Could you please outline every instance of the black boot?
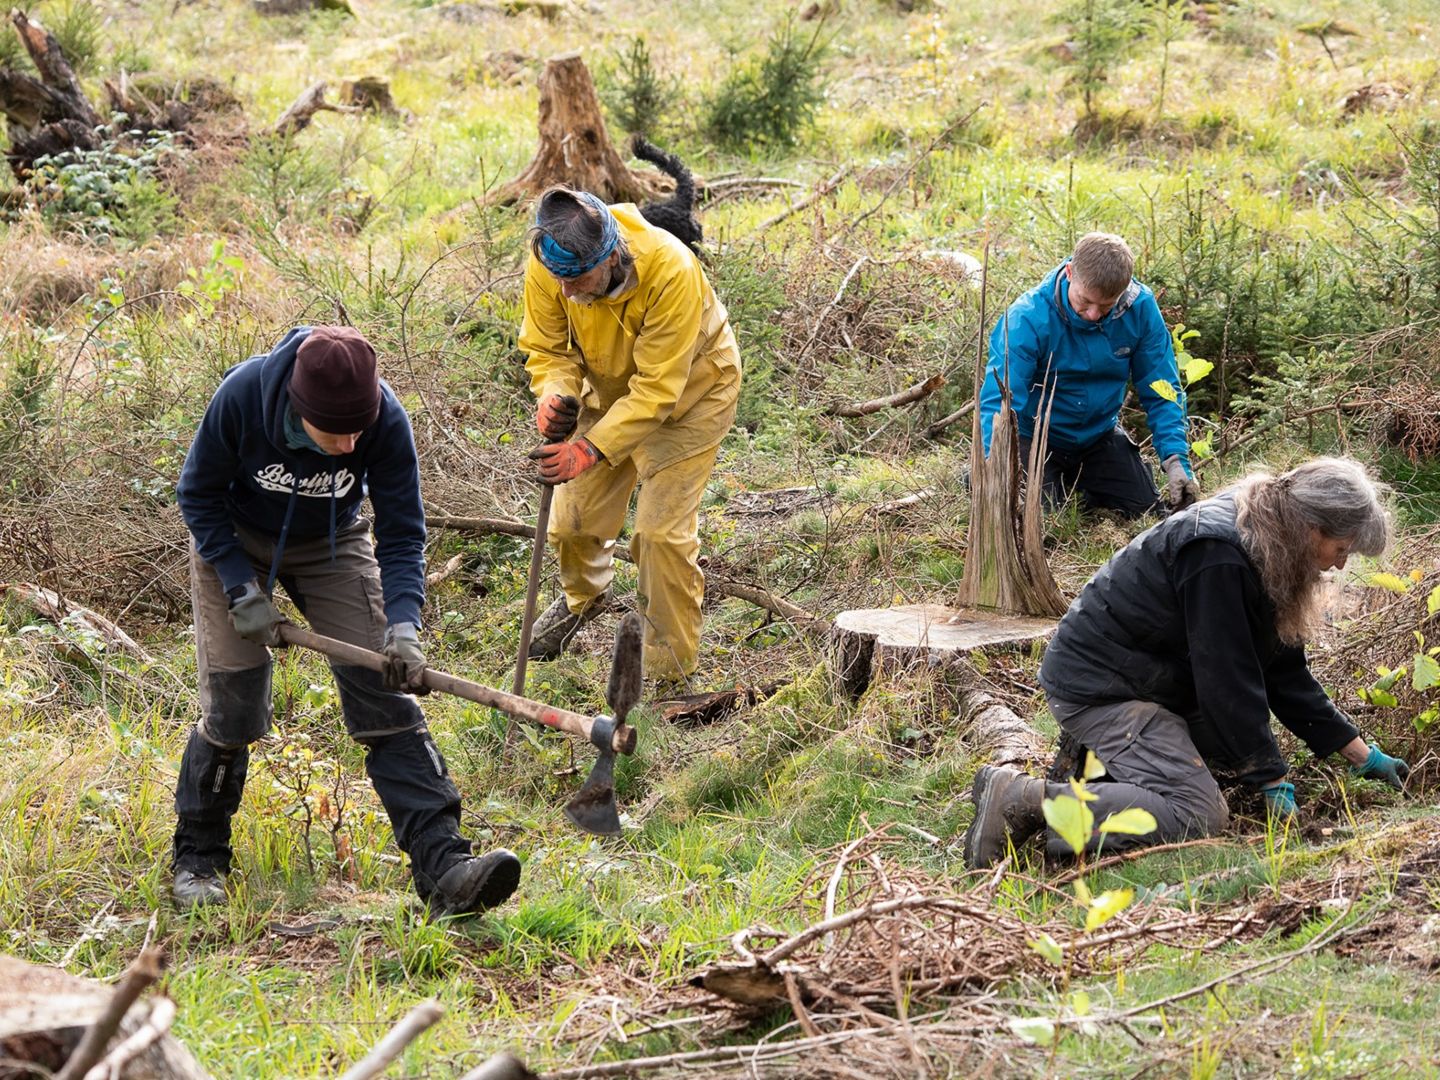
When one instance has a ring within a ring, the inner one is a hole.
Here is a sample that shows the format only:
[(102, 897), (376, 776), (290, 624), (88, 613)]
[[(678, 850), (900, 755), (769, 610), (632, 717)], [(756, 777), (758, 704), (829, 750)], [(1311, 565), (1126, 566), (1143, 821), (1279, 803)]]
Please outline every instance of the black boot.
[(518, 886), (521, 875), (521, 862), (512, 852), (502, 848), (477, 857), (469, 856), (459, 861), (440, 877), (428, 901), (432, 917), (459, 916), (471, 915), (499, 905), (510, 897)]
[(231, 820), (239, 806), (248, 769), (248, 747), (217, 747), (192, 730), (181, 764), (175, 799), (177, 825), (174, 840), (174, 864), (176, 868), (204, 874), (226, 874), (231, 866)]
[(429, 900), (442, 877), (456, 865), (471, 855), (471, 843), (460, 834), (460, 795), (450, 779), (443, 758), (425, 726), (391, 735), (360, 740), (367, 750), (365, 762), (367, 773), (389, 816), (397, 846), (409, 856), (415, 887), (422, 899)]
[(975, 778), (973, 790), (975, 817), (965, 837), (964, 860), (969, 869), (984, 869), (999, 861), (1011, 844), (1018, 846), (1045, 827), (1042, 805), (1045, 794), (1045, 781), (1030, 777), (1012, 768), (986, 765), (981, 768)]

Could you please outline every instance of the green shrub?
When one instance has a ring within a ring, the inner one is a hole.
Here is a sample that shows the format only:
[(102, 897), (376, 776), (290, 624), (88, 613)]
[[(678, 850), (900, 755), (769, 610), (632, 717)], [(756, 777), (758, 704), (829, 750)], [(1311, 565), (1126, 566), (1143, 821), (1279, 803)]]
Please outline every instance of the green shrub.
[(627, 132), (650, 137), (656, 132), (662, 117), (677, 96), (678, 88), (676, 80), (662, 75), (655, 66), (644, 35), (635, 35), (625, 50), (617, 52), (613, 64), (602, 67), (598, 73), (602, 100), (616, 123)]
[(824, 96), (819, 80), (820, 68), (829, 43), (822, 36), (826, 19), (822, 17), (808, 36), (801, 33), (792, 14), (771, 34), (763, 54), (738, 63), (705, 104), (705, 131), (719, 146), (737, 150), (755, 146), (777, 148), (793, 147), (813, 123), (815, 114)]
[(140, 242), (173, 225), (175, 200), (159, 186), (156, 174), (163, 159), (174, 150), (174, 133), (122, 129), (127, 118), (121, 113), (110, 127), (103, 129), (100, 145), (92, 150), (73, 149), (37, 158), (27, 185), (44, 218), (55, 228), (92, 237), (111, 236)]
[(1083, 106), (1082, 121), (1090, 121), (1097, 115), (1099, 95), (1108, 83), (1111, 71), (1125, 58), (1141, 29), (1141, 16), (1137, 11), (1138, 6), (1127, 0), (1070, 0), (1061, 8), (1058, 18), (1068, 28), (1071, 57), (1069, 84), (1080, 93)]
[(65, 56), (77, 73), (91, 73), (95, 68), (103, 32), (104, 17), (97, 5), (90, 0), (62, 0), (47, 24), (59, 44)]

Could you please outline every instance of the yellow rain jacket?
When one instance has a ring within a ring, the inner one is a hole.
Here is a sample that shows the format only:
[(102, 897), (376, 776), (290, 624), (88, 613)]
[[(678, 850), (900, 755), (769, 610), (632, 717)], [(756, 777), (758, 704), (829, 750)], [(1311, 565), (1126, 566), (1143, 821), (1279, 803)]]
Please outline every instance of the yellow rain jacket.
[(693, 253), (672, 235), (645, 222), (634, 205), (611, 206), (635, 264), (635, 285), (620, 295), (582, 304), (565, 300), (557, 280), (532, 256), (526, 270), (524, 316), (519, 342), (537, 399), (552, 393), (575, 395), (583, 402), (578, 429), (606, 459), (556, 490), (549, 530), (569, 611), (579, 615), (611, 586), (614, 542), (623, 527), (632, 494), (639, 483), (631, 545), (646, 613), (645, 669), (652, 678), (685, 677), (696, 669), (702, 625), (703, 575), (699, 567), (698, 508), (721, 444), (733, 421), (740, 385), (740, 358), (728, 317)]
[[(638, 283), (627, 292), (586, 305), (565, 300), (555, 279), (532, 254), (526, 268), (524, 315), (519, 341), (537, 400), (551, 393), (577, 395), (588, 412), (604, 414), (584, 434), (612, 465), (618, 465), (666, 424), (678, 425), (702, 398), (720, 396), (732, 400), (739, 395), (740, 357), (726, 309), (715, 294), (696, 256), (670, 233), (648, 224), (633, 204), (611, 206), (634, 261)], [(691, 432), (691, 453), (723, 438), (726, 430)]]

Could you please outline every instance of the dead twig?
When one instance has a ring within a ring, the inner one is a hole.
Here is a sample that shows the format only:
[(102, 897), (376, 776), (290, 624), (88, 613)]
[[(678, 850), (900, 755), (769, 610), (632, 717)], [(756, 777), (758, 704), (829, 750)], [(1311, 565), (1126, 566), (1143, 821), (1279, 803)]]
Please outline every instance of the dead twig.
[(441, 1019), (445, 1012), (436, 1001), (426, 1001), (415, 1007), (361, 1060), (343, 1074), (339, 1080), (368, 1080), (379, 1075), (422, 1033)]
[(755, 233), (762, 233), (832, 192), (835, 188), (850, 172), (851, 166), (847, 164), (837, 171), (833, 176), (818, 187), (809, 195), (793, 203), (785, 210), (761, 222), (755, 229)]
[(946, 377), (942, 374), (935, 374), (922, 382), (903, 391), (880, 398), (858, 403), (834, 406), (826, 410), (827, 414), (843, 417), (858, 417), (868, 415), (888, 408), (906, 406), (927, 397), (946, 384)]
[(167, 997), (159, 997), (155, 1001), (144, 1024), (115, 1048), (85, 1074), (84, 1080), (120, 1080), (127, 1064), (138, 1057), (168, 1033), (178, 1012), (174, 1001)]
[(164, 967), (164, 955), (160, 948), (152, 948), (142, 951), (126, 969), (101, 1015), (87, 1028), (76, 1048), (60, 1071), (55, 1074), (55, 1080), (82, 1080), (101, 1059), (124, 1018), (143, 992), (161, 977)]
[(972, 399), (953, 412), (929, 425), (925, 431), (925, 435), (930, 438), (934, 438), (940, 434), (947, 428), (966, 416), (975, 408), (975, 401)]

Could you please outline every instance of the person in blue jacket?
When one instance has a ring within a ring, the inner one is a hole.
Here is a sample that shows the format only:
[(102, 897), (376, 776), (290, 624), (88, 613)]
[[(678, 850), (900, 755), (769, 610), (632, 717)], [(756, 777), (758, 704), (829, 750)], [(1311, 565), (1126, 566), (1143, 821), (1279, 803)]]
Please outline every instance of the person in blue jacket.
[[(183, 466), (177, 491), (180, 510), (192, 535), (190, 569), (201, 714), (185, 748), (177, 785), (173, 896), (181, 910), (221, 902), (231, 864), (231, 819), (240, 805), (251, 745), (269, 730), (271, 719), (271, 657), (283, 618), (271, 599), (277, 580), (317, 632), (386, 654), (386, 672), (332, 663), (347, 731), (365, 748), (366, 771), (391, 820), (397, 845), (409, 855), (415, 888), (434, 914), (465, 915), (505, 901), (520, 882), (520, 860), (502, 848), (477, 858), (459, 831), (461, 801), (415, 698), (426, 664), (418, 637), (424, 592), (425, 527), (417, 456), (408, 415), (379, 375), (374, 349), (353, 327), (319, 326), (292, 329), (269, 354), (252, 357), (228, 370), (206, 411)], [(374, 538), (360, 507), (368, 494), (374, 514)]]
[(986, 453), (1007, 380), (1017, 421), (1022, 463), (1027, 459), (1038, 412), (1052, 404), (1043, 482), (1047, 502), (1058, 503), (1075, 490), (1087, 505), (1135, 517), (1161, 508), (1161, 499), (1137, 447), (1118, 425), (1118, 413), (1131, 384), (1146, 412), (1154, 446), (1166, 477), (1167, 499), (1171, 511), (1187, 507), (1200, 496), (1189, 461), (1186, 414), (1183, 405), (1152, 388), (1161, 381), (1178, 393), (1181, 386), (1170, 336), (1151, 289), (1133, 280), (1134, 257), (1122, 238), (1110, 234), (1090, 233), (1080, 238), (1070, 258), (1012, 304), (993, 330), (980, 400), (981, 425)]

